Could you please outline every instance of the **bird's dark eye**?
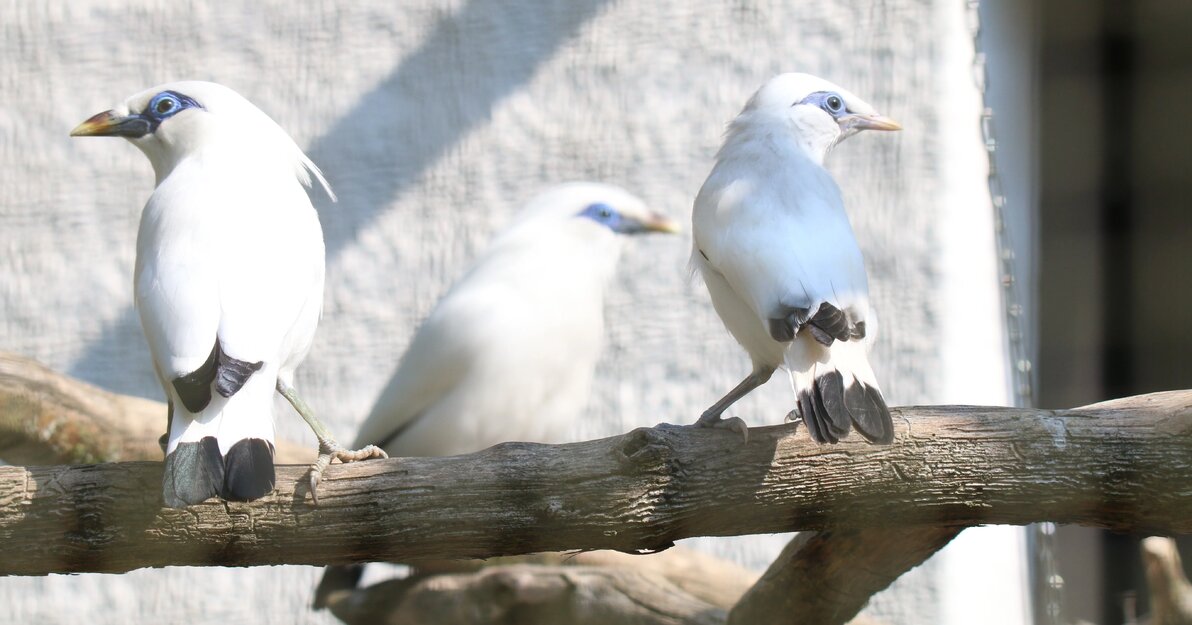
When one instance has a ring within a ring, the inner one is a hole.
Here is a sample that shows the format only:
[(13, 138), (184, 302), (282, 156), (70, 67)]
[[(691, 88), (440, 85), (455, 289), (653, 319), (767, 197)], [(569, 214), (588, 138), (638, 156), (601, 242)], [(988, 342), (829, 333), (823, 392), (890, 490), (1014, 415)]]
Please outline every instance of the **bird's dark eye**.
[(832, 94), (825, 99), (825, 104), (828, 110), (834, 113), (840, 112), (843, 108), (843, 101), (838, 95)]
[(196, 106), (200, 106), (195, 102), (187, 97), (172, 91), (163, 91), (155, 96), (149, 103), (146, 114), (160, 121), (172, 116), (189, 107)]
[(602, 202), (597, 202), (587, 206), (579, 215), (586, 218), (610, 227), (619, 222), (620, 216), (615, 209), (611, 206)]

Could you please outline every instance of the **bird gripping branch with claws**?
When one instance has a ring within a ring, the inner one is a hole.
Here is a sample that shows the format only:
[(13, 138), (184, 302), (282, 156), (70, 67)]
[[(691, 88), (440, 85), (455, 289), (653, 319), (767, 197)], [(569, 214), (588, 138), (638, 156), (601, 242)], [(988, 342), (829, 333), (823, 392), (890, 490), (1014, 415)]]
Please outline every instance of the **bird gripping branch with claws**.
[(161, 85), (130, 97), (124, 104), (91, 117), (73, 130), (71, 136), (114, 136), (126, 138), (148, 156), (156, 176), (156, 186), (143, 211), (137, 241), (134, 287), (136, 305), (158, 378), (168, 398), (169, 411), (162, 499), (169, 508), (193, 505), (214, 496), (237, 502), (260, 498), (274, 489), (274, 392), (284, 396), (313, 429), (319, 442), (319, 455), (311, 470), (311, 495), (317, 504), (317, 483), (333, 457), (345, 462), (387, 455), (372, 445), (356, 452), (341, 447), (292, 388), (294, 371), (309, 352), (322, 309), (325, 268), (322, 230), (306, 190), (313, 176), (332, 194), (321, 173), (280, 126), (236, 92), (214, 83), (191, 81)]
[(838, 142), (862, 130), (900, 130), (900, 126), (851, 93), (827, 81), (807, 74), (791, 73), (776, 76), (761, 87), (729, 126), (716, 162), (694, 203), (692, 264), (706, 282), (714, 307), (731, 334), (749, 352), (754, 370), (699, 417), (699, 426), (728, 428), (748, 435), (741, 418), (723, 419), (721, 415), (733, 403), (770, 379), (779, 366), (789, 370), (798, 405), (790, 414), (800, 416), (816, 442), (836, 443), (854, 428), (871, 443), (891, 443), (893, 436), (892, 419), (868, 360), (867, 348), (873, 334), (866, 270), (837, 186), (822, 164), (827, 153)]

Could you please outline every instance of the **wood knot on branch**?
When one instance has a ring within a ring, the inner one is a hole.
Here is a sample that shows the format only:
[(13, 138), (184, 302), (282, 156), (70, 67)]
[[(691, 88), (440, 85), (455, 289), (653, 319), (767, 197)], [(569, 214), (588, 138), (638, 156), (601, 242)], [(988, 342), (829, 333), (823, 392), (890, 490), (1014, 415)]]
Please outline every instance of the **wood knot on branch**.
[(641, 427), (624, 434), (616, 448), (621, 457), (621, 463), (625, 468), (639, 472), (650, 472), (665, 471), (668, 465), (675, 455), (674, 444), (671, 438), (660, 428)]

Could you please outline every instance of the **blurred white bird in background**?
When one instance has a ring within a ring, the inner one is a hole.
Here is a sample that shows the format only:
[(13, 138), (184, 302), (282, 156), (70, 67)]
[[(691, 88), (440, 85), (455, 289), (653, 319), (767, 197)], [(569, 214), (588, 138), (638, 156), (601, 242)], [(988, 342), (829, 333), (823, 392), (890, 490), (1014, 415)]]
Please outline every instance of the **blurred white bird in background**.
[(321, 312), (324, 281), (324, 247), (321, 226), (306, 191), (313, 175), (331, 193), (321, 173), (280, 126), (248, 101), (227, 87), (205, 82), (179, 82), (158, 86), (131, 97), (122, 105), (94, 116), (73, 129), (72, 136), (117, 136), (126, 138), (148, 157), (156, 174), (156, 186), (143, 211), (138, 235), (134, 285), (136, 305), (156, 371), (166, 393), (170, 411), (162, 496), (168, 507), (184, 507), (217, 495), (225, 500), (244, 501), (260, 498), (275, 488), (273, 392), (281, 392), (310, 425), (319, 439), (320, 455), (311, 472), (312, 497), (323, 470), (334, 456), (344, 462), (385, 455), (376, 447), (353, 452), (341, 448), (292, 389), (293, 373), (310, 349)]
[(891, 418), (866, 354), (873, 331), (865, 267), (836, 183), (822, 165), (826, 154), (838, 142), (862, 130), (899, 130), (900, 126), (851, 93), (821, 78), (790, 72), (774, 77), (759, 89), (728, 128), (715, 165), (694, 202), (692, 262), (705, 281), (718, 315), (752, 359), (753, 372), (700, 416), (698, 425), (748, 432), (740, 418), (722, 419), (721, 414), (733, 403), (767, 381), (779, 366), (788, 369), (797, 399), (797, 408), (814, 441), (836, 443), (854, 427), (870, 442), (889, 443), (894, 438)]
[(375, 444), (394, 456), (443, 456), (474, 452), (504, 441), (559, 442), (586, 406), (596, 363), (603, 345), (603, 304), (606, 287), (615, 273), (624, 238), (618, 235), (679, 231), (676, 222), (647, 210), (643, 202), (623, 189), (603, 184), (579, 182), (554, 187), (532, 199), (512, 225), (502, 233), (440, 300), (416, 332), (391, 379), (358, 432), (357, 445)]
[[(471, 453), (505, 441), (561, 442), (587, 405), (595, 369), (604, 341), (603, 302), (607, 286), (615, 272), (625, 235), (680, 232), (677, 222), (648, 210), (642, 201), (621, 188), (605, 184), (577, 182), (553, 187), (535, 197), (441, 299), (416, 332), (395, 371), (357, 435), (357, 445), (376, 444), (394, 456), (441, 456)], [(314, 608), (324, 607), (329, 592), (355, 586), (363, 567), (330, 567), (316, 594)]]

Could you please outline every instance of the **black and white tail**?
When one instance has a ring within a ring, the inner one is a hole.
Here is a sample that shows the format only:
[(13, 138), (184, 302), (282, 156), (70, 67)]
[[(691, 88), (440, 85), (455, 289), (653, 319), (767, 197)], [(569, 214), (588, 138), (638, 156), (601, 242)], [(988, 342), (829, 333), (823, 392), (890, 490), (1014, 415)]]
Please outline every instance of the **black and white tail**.
[(870, 443), (889, 444), (893, 439), (892, 419), (867, 357), (866, 346), (862, 340), (832, 341), (829, 347), (803, 337), (803, 349), (793, 348), (789, 354), (798, 350), (801, 362), (788, 362), (801, 416), (812, 438), (819, 443), (836, 443), (850, 433), (850, 427), (857, 430)]
[(270, 493), (275, 486), (273, 403), (276, 374), (267, 368), (261, 371), (261, 363), (248, 363), (228, 357), (217, 345), (207, 363), (192, 373), (172, 381), (171, 415), (163, 477), (163, 500), (166, 507), (179, 508), (199, 503), (214, 496), (231, 501), (251, 501)]

